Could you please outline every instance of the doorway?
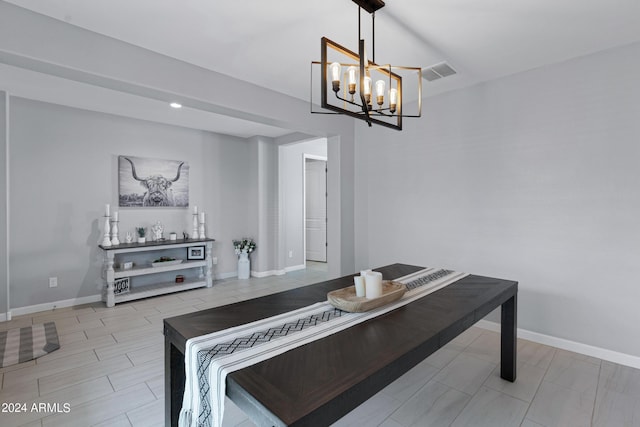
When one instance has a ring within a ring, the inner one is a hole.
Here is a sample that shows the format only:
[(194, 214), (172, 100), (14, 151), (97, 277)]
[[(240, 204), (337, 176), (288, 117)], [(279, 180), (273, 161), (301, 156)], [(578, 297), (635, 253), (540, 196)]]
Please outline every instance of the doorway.
[(304, 154), (304, 179), (305, 183), (304, 187), (305, 195), (304, 205), (305, 233), (305, 260), (310, 261), (327, 263), (327, 157)]

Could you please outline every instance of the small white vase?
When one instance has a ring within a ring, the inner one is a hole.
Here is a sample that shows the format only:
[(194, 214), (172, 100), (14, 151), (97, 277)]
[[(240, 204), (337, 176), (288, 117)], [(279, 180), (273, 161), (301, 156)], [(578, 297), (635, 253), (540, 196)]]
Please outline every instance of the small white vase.
[(137, 240), (138, 243), (143, 244), (141, 243), (146, 243), (146, 237), (138, 237)]
[(249, 279), (250, 275), (250, 260), (247, 251), (243, 250), (240, 254), (238, 261), (238, 279)]

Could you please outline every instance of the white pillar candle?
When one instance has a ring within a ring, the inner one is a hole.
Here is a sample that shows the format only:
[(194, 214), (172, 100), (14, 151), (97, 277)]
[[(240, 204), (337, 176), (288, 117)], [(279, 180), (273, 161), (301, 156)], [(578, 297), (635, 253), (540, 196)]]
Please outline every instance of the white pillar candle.
[(193, 213), (196, 214), (198, 214), (198, 206), (196, 205), (194, 205), (193, 209)]
[(366, 293), (365, 292), (365, 278), (361, 276), (355, 276), (354, 278), (354, 282), (356, 294), (356, 296), (361, 297), (365, 297)]
[(200, 212), (200, 223), (204, 223), (205, 221), (205, 212)]
[(106, 204), (105, 207), (105, 216), (110, 216), (110, 204)]
[(113, 218), (115, 222), (116, 220), (116, 223), (119, 219), (119, 215), (118, 217), (119, 212), (117, 211), (115, 212), (114, 213)]
[(366, 298), (370, 299), (377, 298), (382, 296), (382, 273), (376, 272), (368, 272), (365, 276), (365, 286)]

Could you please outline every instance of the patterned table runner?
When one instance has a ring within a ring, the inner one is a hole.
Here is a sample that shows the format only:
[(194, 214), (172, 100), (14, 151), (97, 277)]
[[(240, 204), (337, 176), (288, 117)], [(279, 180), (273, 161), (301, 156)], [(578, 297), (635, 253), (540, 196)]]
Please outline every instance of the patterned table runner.
[(222, 425), (226, 387), (226, 377), (229, 373), (252, 365), (381, 315), (412, 302), (467, 276), (469, 274), (440, 269), (428, 268), (394, 280), (405, 284), (408, 290), (402, 298), (392, 303), (364, 313), (348, 313), (335, 308), (327, 301), (318, 303), (286, 313), (246, 324), (190, 339), (186, 342), (185, 361), (186, 382), (182, 408), (178, 424), (183, 427), (218, 427)]

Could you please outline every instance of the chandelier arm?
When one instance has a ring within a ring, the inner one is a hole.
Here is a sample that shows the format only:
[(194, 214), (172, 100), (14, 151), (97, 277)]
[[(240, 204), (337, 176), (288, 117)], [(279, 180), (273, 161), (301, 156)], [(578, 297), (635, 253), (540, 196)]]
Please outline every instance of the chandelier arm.
[[(395, 117), (396, 115), (392, 113), (390, 114), (385, 114), (384, 111), (389, 111), (391, 107), (386, 107), (382, 108), (378, 108), (370, 111), (367, 109), (367, 113), (371, 115), (379, 115), (389, 117)], [(365, 115), (365, 110), (362, 105), (345, 98), (341, 97), (337, 92), (334, 92), (337, 99), (360, 108), (363, 110), (356, 113)]]
[(365, 42), (362, 38), (359, 42), (359, 54), (360, 82), (359, 93), (362, 104), (362, 109), (365, 114), (366, 120), (370, 128), (372, 125), (371, 118), (369, 112), (368, 103), (365, 97), (364, 90), (364, 80), (366, 67), (368, 66), (368, 63), (365, 63), (366, 54), (365, 49)]
[(368, 105), (363, 94), (360, 94), (361, 100), (363, 104), (361, 107), (367, 122), (370, 128), (372, 125), (369, 109), (368, 111)]
[(362, 105), (345, 98), (344, 98), (339, 95), (338, 96), (338, 92), (334, 92), (336, 97), (337, 98), (342, 101), (346, 102), (357, 107), (362, 108)]

